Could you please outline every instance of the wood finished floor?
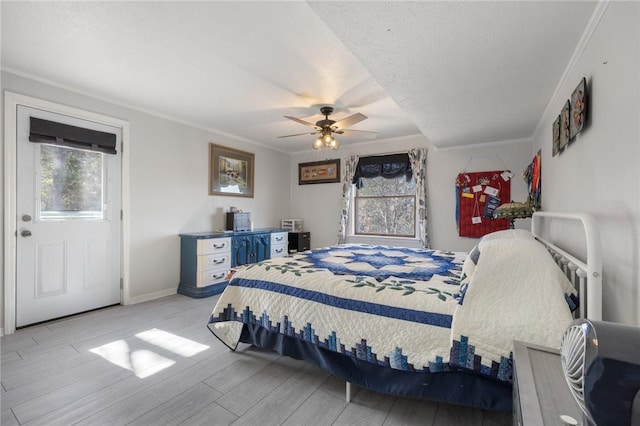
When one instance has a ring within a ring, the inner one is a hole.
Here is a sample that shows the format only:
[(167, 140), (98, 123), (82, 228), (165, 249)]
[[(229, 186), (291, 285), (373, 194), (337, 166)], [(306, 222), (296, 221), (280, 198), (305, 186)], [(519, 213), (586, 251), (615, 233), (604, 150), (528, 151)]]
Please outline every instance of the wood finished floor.
[(205, 326), (217, 298), (197, 299), (176, 295), (132, 306), (118, 306), (28, 328), (1, 338), (1, 425), (231, 425), (431, 425), (498, 426), (511, 424), (510, 415), (382, 395), (357, 388), (350, 404), (344, 402), (344, 383), (311, 364), (245, 345), (234, 353), (222, 345)]

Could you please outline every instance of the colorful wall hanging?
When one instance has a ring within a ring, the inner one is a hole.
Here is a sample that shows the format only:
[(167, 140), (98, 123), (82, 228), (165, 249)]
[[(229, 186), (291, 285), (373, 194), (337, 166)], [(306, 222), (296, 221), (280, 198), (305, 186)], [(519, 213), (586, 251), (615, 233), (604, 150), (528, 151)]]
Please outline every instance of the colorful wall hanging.
[(541, 153), (540, 149), (527, 168), (523, 173), (523, 177), (528, 187), (528, 197), (527, 201), (530, 207), (531, 207), (535, 210), (541, 210)]
[(491, 232), (508, 229), (510, 224), (509, 219), (493, 219), (493, 212), (496, 207), (511, 200), (510, 187), (510, 181), (513, 174), (507, 170), (495, 170), (497, 171), (473, 172), (461, 172), (456, 179), (456, 217), (459, 235), (463, 237), (473, 237), (478, 238)]

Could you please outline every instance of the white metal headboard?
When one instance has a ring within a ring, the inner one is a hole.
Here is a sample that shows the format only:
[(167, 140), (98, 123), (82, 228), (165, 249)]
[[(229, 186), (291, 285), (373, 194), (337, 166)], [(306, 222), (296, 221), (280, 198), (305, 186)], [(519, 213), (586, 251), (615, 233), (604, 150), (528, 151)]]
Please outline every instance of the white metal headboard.
[[(545, 212), (534, 212), (532, 220), (531, 231), (541, 243), (545, 245), (567, 277), (578, 290), (580, 299), (579, 317), (602, 321), (602, 259), (600, 235), (594, 218), (587, 214), (572, 214)], [(576, 221), (582, 223), (587, 247), (586, 263), (556, 246), (557, 245), (542, 236), (542, 224), (557, 220)]]

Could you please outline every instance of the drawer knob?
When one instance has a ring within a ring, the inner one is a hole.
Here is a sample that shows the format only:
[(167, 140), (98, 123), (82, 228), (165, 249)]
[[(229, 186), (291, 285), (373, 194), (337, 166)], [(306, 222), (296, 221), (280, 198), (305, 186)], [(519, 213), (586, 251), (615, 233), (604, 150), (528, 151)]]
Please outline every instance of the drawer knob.
[(215, 264), (221, 264), (225, 262), (226, 260), (226, 258), (221, 258), (223, 259), (216, 259), (212, 262)]
[(219, 245), (214, 243), (213, 247), (217, 249), (220, 249), (225, 247), (226, 245), (226, 243), (223, 243)]
[(223, 273), (217, 274), (219, 275), (215, 275), (214, 274), (213, 279), (219, 279), (224, 277), (225, 275), (224, 271)]

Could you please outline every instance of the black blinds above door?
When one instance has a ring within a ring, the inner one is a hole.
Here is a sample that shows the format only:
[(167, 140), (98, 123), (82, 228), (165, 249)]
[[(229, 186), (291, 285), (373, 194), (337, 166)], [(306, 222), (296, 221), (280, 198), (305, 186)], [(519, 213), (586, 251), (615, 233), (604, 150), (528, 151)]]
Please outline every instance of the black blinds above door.
[(380, 176), (387, 178), (395, 178), (405, 174), (407, 182), (412, 179), (412, 169), (408, 154), (395, 154), (378, 156), (362, 157), (359, 159), (353, 179), (353, 184), (356, 184), (357, 188), (362, 188), (363, 184), (363, 178), (372, 178)]
[(109, 154), (117, 154), (116, 147), (116, 135), (111, 133), (93, 130), (59, 123), (32, 117), (30, 117), (30, 130), (29, 141), (36, 143), (43, 143), (52, 144), (87, 150), (97, 151)]

